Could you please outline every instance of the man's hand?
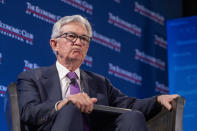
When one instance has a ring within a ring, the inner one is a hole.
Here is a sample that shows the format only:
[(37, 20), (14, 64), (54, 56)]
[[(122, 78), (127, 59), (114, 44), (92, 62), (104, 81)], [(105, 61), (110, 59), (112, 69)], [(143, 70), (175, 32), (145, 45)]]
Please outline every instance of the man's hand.
[(174, 99), (180, 96), (176, 94), (172, 95), (161, 95), (157, 97), (157, 103), (158, 101), (161, 105), (165, 106), (168, 110), (171, 110), (172, 106), (170, 102)]
[(92, 112), (94, 103), (98, 102), (97, 101), (97, 98), (91, 98), (86, 94), (88, 93), (77, 93), (79, 94), (71, 95), (64, 100), (60, 102), (57, 106), (58, 111), (59, 110), (70, 101), (78, 108), (81, 112), (89, 114)]

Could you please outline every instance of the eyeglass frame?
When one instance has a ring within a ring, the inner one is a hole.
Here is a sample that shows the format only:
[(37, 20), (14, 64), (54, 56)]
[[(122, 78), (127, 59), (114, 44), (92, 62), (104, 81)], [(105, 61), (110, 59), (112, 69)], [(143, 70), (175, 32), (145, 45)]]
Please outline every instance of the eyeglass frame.
[[(76, 42), (79, 37), (81, 43), (83, 44), (87, 44), (87, 46), (90, 42), (92, 38), (92, 37), (85, 35), (79, 35), (73, 32), (66, 32), (56, 37), (56, 39), (59, 38), (64, 38), (74, 43)], [(75, 40), (68, 39), (67, 36), (68, 34), (72, 34), (76, 36)], [(81, 42), (82, 38), (84, 38), (85, 37), (89, 39), (88, 41), (87, 39), (87, 43)], [(61, 37), (64, 35), (65, 35), (65, 37)]]

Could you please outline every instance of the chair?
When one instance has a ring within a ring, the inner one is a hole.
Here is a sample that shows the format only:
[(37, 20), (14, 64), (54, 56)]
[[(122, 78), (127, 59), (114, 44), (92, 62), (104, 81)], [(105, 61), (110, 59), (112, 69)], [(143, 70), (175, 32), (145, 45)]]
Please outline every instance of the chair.
[(183, 119), (183, 114), (185, 99), (182, 97), (178, 97), (178, 98), (172, 101), (172, 110), (170, 111), (163, 107), (161, 112), (158, 114), (153, 118), (147, 122), (147, 124), (149, 131), (182, 131)]
[[(9, 99), (9, 104), (7, 110), (7, 116), (8, 126), (12, 126), (11, 127), (11, 129), (9, 129), (10, 127), (8, 127), (8, 129), (14, 131), (21, 131), (20, 124), (19, 108), (18, 103), (17, 92), (16, 85), (15, 83), (11, 83), (8, 87)], [(10, 121), (11, 123), (11, 124), (9, 123)], [(9, 120), (10, 119), (12, 120)]]
[[(163, 108), (162, 111), (153, 118), (147, 122), (147, 126), (149, 130), (150, 131), (182, 131), (183, 112), (184, 107), (185, 99), (181, 97), (178, 97), (178, 98), (172, 101), (172, 107), (173, 107), (172, 111), (168, 111), (167, 109)], [(21, 131), (20, 126), (20, 120), (19, 111), (17, 94), (16, 85), (15, 83), (11, 83), (11, 84), (8, 88), (10, 103), (11, 121), (12, 122), (11, 124), (13, 131)], [(94, 108), (95, 111), (98, 111), (112, 113), (118, 114), (116, 113), (123, 113), (129, 111), (128, 109), (118, 108), (100, 105), (95, 105)]]

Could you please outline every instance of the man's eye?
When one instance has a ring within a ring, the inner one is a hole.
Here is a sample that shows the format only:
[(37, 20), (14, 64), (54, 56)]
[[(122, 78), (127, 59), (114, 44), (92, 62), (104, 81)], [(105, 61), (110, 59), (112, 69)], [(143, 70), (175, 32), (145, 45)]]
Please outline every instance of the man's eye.
[(81, 37), (81, 40), (84, 41), (88, 41), (88, 38), (84, 37)]
[(69, 34), (68, 33), (67, 38), (71, 39), (75, 39), (77, 37), (73, 34)]

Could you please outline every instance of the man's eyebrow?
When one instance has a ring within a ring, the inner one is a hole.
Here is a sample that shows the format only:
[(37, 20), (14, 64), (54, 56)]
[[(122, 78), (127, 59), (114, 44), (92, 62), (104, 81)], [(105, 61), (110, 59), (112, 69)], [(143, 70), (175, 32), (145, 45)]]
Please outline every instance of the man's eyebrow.
[[(62, 34), (67, 33), (72, 33), (78, 35), (80, 35), (76, 33), (71, 31), (67, 31), (69, 32), (65, 32)], [(82, 34), (79, 36), (85, 36), (90, 37), (88, 34)]]
[(63, 34), (66, 33), (70, 33), (77, 34), (77, 33), (70, 31), (66, 31), (68, 32), (63, 32)]

